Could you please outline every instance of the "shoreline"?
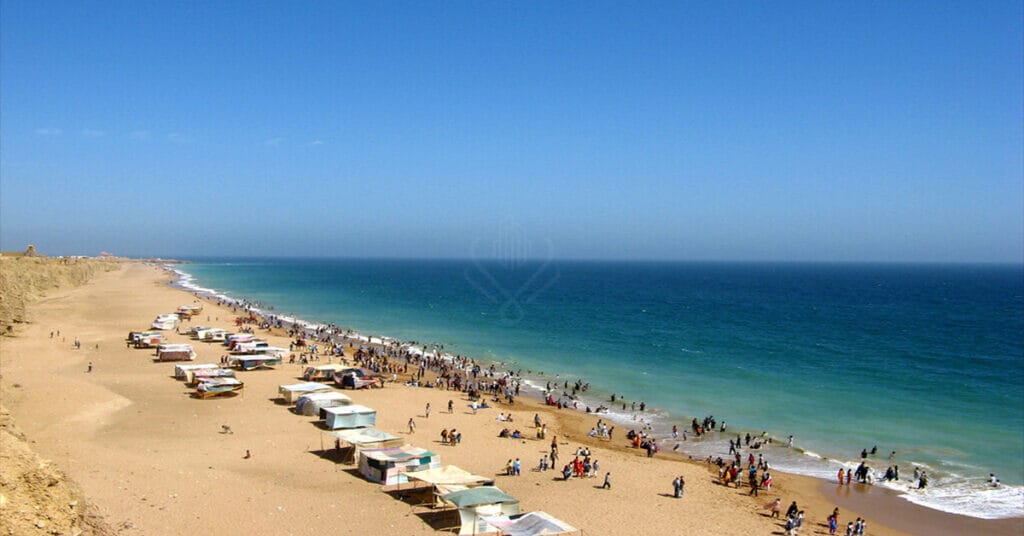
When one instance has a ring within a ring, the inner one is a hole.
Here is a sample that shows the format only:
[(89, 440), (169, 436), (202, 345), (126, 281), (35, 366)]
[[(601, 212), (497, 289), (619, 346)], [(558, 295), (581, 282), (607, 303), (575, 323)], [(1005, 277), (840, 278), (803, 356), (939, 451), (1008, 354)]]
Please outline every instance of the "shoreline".
[[(757, 430), (731, 428), (728, 434), (714, 431), (697, 442), (685, 440), (688, 430), (683, 432), (681, 441), (669, 433), (676, 423), (683, 431), (690, 416), (672, 416), (667, 411), (651, 407), (647, 408), (647, 413), (627, 410), (624, 402), (639, 403), (641, 401), (620, 399), (614, 403), (597, 395), (603, 389), (598, 384), (593, 391), (582, 391), (578, 395), (571, 385), (563, 390), (563, 382), (573, 383), (576, 379), (561, 375), (548, 376), (545, 371), (528, 370), (524, 375), (521, 364), (498, 359), (462, 356), (485, 368), (496, 365), (499, 372), (513, 373), (523, 386), (525, 395), (542, 402), (549, 392), (544, 385), (556, 384), (551, 391), (555, 400), (578, 401), (581, 417), (602, 418), (628, 429), (643, 429), (647, 424), (649, 433), (658, 440), (659, 446), (667, 450), (674, 445), (692, 459), (717, 458), (727, 458), (728, 449), (727, 442), (735, 434), (759, 435)], [(279, 315), (273, 310), (275, 304), (252, 303), (245, 299), (232, 296), (224, 292), (196, 285), (195, 276), (173, 266), (163, 266), (167, 271), (176, 275), (171, 286), (212, 299), (223, 299), (247, 308), (264, 317), (287, 319), (293, 326), (320, 327), (330, 326), (339, 332), (353, 334), (369, 344), (389, 342), (424, 352), (428, 356), (439, 356), (450, 361), (456, 356), (435, 347), (432, 354), (430, 348), (434, 343), (405, 342), (383, 335), (365, 335), (355, 327), (342, 327), (302, 318), (297, 315)], [(768, 436), (773, 441), (760, 450), (772, 464), (772, 470), (810, 478), (818, 482), (828, 482), (840, 467), (851, 471), (861, 460), (846, 460), (821, 456), (799, 447), (786, 448), (781, 438)], [(873, 486), (885, 491), (894, 500), (907, 503), (940, 513), (982, 520), (1024, 519), (1024, 515), (1015, 517), (996, 517), (974, 516), (929, 505), (923, 505), (900, 495), (899, 486), (876, 482)], [(876, 479), (880, 476), (884, 460), (873, 455), (867, 459)], [(611, 405), (610, 411), (590, 413), (588, 409)], [(921, 468), (932, 472), (932, 468), (922, 464)], [(614, 407), (623, 402), (623, 411)]]
[[(167, 272), (142, 265), (102, 276), (82, 288), (56, 294), (31, 307), (42, 319), (24, 327), (23, 336), (5, 342), (3, 392), (17, 419), (42, 452), (66, 468), (113, 522), (130, 522), (144, 535), (218, 527), (231, 531), (253, 526), (282, 533), (314, 534), (347, 520), (350, 534), (379, 533), (381, 521), (391, 524), (383, 530), (399, 533), (435, 533), (430, 525), (361, 477), (314, 454), (321, 437), (320, 429), (276, 404), (276, 385), (293, 382), (300, 366), (284, 365), (276, 370), (240, 373), (247, 385), (239, 397), (194, 401), (168, 373), (173, 364), (155, 364), (140, 351), (124, 349), (124, 334), (147, 323), (155, 315), (194, 299), (192, 293), (167, 286)], [(637, 530), (694, 534), (746, 534), (778, 530), (778, 524), (762, 515), (764, 503), (774, 497), (799, 500), (807, 512), (807, 523), (814, 528), (837, 503), (822, 493), (815, 478), (778, 474), (776, 488), (759, 498), (714, 484), (707, 465), (660, 454), (649, 460), (636, 449), (585, 437), (592, 423), (585, 413), (555, 409), (521, 398), (512, 406), (499, 405), (526, 426), (535, 412), (545, 416), (566, 452), (578, 444), (592, 444), (603, 465), (615, 475), (615, 488), (604, 493), (583, 482), (552, 482), (552, 474), (525, 470), (522, 477), (495, 476), (497, 485), (522, 501), (524, 511), (542, 509), (592, 534), (634, 534)], [(379, 410), (378, 428), (398, 433), (412, 415), (421, 428), (417, 435), (402, 434), (410, 443), (440, 452), (444, 464), (454, 464), (482, 475), (498, 474), (506, 458), (522, 457), (525, 468), (532, 468), (547, 444), (533, 439), (518, 441), (495, 437), (502, 424), (494, 419), (495, 409), (474, 417), (463, 405), (466, 399), (458, 392), (396, 385), (379, 390), (352, 392), (353, 400)], [(45, 337), (57, 325), (88, 342), (81, 352)], [(440, 446), (437, 431), (454, 425), (466, 433), (467, 443), (455, 448)], [(463, 411), (423, 418), (422, 407), (428, 400), (440, 411), (448, 399), (456, 399)], [(1019, 534), (1018, 524), (977, 521), (986, 534)], [(223, 328), (234, 315), (208, 299), (204, 316), (216, 317), (215, 325)], [(685, 500), (673, 503), (669, 481), (681, 471), (688, 483)], [(233, 518), (207, 499), (217, 492), (232, 497)], [(218, 347), (197, 343), (198, 362), (217, 361)], [(862, 512), (871, 522), (870, 534), (905, 534)], [(376, 515), (380, 519), (357, 520), (345, 506), (347, 500)], [(85, 362), (97, 362), (96, 374), (83, 374)], [(228, 421), (236, 432), (226, 436), (217, 432)], [(903, 513), (902, 500), (881, 508)], [(242, 460), (241, 453), (251, 447), (255, 460)], [(68, 426), (75, 428), (76, 441), (67, 442)], [(276, 333), (266, 337), (277, 345), (285, 338)], [(854, 515), (843, 508), (843, 521)]]

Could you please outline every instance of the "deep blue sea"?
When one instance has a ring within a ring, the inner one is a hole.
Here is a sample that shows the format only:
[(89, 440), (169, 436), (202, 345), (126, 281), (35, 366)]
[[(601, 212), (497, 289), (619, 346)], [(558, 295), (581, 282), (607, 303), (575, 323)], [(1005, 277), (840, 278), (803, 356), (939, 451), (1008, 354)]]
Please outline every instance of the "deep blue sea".
[[(543, 262), (280, 259), (208, 259), (176, 267), (196, 278), (185, 285), (260, 303), (280, 314), (353, 328), (361, 333), (443, 344), (447, 352), (500, 362), (530, 377), (535, 385), (581, 378), (594, 386), (587, 394), (595, 406), (613, 393), (654, 408), (658, 430), (710, 415), (727, 422), (731, 433), (683, 443), (681, 449), (696, 456), (725, 455), (735, 431), (766, 432), (779, 440), (794, 435), (796, 448), (773, 447), (765, 454), (776, 468), (831, 479), (840, 465), (859, 463), (861, 448), (879, 447), (870, 465), (883, 472), (893, 450), (903, 479), (894, 485), (908, 500), (947, 511), (983, 517), (1023, 516), (1024, 508), (1024, 266), (968, 265)], [(908, 489), (914, 466), (925, 468), (933, 479), (924, 491)], [(616, 417), (628, 428), (633, 412), (616, 405)], [(995, 489), (985, 484), (990, 472), (1004, 483)]]

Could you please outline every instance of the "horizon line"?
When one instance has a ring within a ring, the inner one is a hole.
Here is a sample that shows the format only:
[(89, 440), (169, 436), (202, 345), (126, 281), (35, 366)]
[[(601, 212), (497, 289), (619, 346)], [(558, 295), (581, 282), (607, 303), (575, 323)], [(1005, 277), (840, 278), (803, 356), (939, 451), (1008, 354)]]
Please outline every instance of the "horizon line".
[[(684, 264), (792, 264), (843, 265), (955, 265), (960, 266), (979, 265), (1024, 267), (1024, 260), (1016, 261), (984, 261), (974, 260), (954, 261), (932, 260), (837, 260), (815, 259), (694, 259), (650, 258), (602, 258), (580, 257), (548, 258), (528, 257), (514, 260), (525, 263), (562, 262), (579, 263), (615, 263), (628, 264), (637, 263)], [(502, 262), (508, 259), (492, 256), (485, 257), (443, 256), (434, 257), (418, 256), (369, 256), (291, 255), (174, 255), (172, 256), (126, 256), (122, 257), (137, 260), (157, 260), (183, 262), (199, 262), (203, 260), (233, 259), (238, 260), (326, 260), (383, 261), (422, 261), (435, 262), (439, 261), (462, 262)]]

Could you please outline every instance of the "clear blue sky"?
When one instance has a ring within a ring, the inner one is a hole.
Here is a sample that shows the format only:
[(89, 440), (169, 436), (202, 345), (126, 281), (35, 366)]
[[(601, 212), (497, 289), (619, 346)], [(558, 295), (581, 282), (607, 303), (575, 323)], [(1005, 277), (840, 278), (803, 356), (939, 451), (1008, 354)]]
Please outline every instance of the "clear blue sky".
[(1024, 9), (1021, 2), (740, 2), (734, 3), (514, 2), (3, 2), (0, 19), (0, 248), (21, 249), (30, 242), (49, 254), (254, 255), (466, 257), (493, 250), (493, 236), (521, 241), (529, 255), (574, 258), (872, 261), (1024, 261)]

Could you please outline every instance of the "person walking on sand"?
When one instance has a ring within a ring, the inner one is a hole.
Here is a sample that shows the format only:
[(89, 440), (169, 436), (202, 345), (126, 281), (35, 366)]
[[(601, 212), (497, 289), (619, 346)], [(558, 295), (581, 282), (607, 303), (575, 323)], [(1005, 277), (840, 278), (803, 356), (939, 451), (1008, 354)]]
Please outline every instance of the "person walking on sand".
[(769, 503), (764, 507), (770, 511), (770, 518), (779, 518), (781, 510), (781, 498), (776, 498), (775, 500)]
[(431, 405), (429, 402), (426, 404), (425, 411), (425, 418), (429, 418), (430, 413), (431, 409)]
[(607, 472), (604, 478), (604, 482), (602, 486), (602, 489), (610, 489), (611, 487), (611, 481), (610, 472)]
[(415, 432), (415, 428), (416, 426), (413, 418), (410, 418), (408, 422), (409, 434), (414, 434)]
[(87, 372), (90, 373), (93, 371), (93, 364), (91, 361), (88, 363)]
[(451, 414), (453, 413), (453, 400), (449, 400), (448, 403), (448, 413)]

